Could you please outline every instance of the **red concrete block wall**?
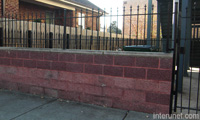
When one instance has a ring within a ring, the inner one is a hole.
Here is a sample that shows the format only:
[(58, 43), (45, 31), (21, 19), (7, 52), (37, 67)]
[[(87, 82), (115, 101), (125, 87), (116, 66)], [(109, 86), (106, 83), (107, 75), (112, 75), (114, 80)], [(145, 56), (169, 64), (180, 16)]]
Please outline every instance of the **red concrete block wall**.
[(110, 107), (136, 111), (150, 113), (169, 113), (169, 106), (170, 100), (172, 59), (171, 54), (157, 53), (148, 53), (150, 54), (124, 52), (120, 53), (116, 52), (103, 53), (99, 52), (75, 51), (54, 51), (43, 50), (37, 51), (37, 49), (25, 49), (21, 50), (15, 49), (8, 50), (4, 48), (0, 50), (0, 88), (24, 92), (39, 95), (43, 95), (75, 101), (105, 106)]

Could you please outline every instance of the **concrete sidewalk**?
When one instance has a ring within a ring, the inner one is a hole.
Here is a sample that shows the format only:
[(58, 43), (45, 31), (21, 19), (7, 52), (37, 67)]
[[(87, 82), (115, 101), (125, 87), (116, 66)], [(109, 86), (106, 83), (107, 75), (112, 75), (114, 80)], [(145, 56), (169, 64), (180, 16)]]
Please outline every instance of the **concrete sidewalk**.
[(98, 106), (79, 103), (75, 102), (63, 101), (55, 99), (49, 98), (43, 98), (36, 96), (24, 94), (16, 92), (12, 92), (3, 90), (0, 90), (0, 120), (153, 120), (153, 115), (151, 114), (140, 113), (136, 112), (123, 110), (108, 108)]

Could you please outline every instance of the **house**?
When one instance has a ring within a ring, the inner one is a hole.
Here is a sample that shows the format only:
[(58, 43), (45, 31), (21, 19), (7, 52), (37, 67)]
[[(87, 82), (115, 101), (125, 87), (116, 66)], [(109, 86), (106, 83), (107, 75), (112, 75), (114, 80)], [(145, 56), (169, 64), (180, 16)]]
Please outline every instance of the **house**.
[[(84, 28), (92, 29), (92, 20), (93, 22), (93, 29), (96, 30), (96, 24), (97, 20), (100, 23), (100, 19), (99, 21), (96, 19), (99, 17), (86, 17), (85, 19), (85, 16), (92, 16), (102, 15), (104, 11), (94, 4), (87, 0), (1, 0), (0, 3), (0, 10), (1, 14), (0, 16), (10, 16), (14, 15), (14, 16), (18, 15), (18, 20), (21, 16), (22, 19), (29, 19), (31, 22), (31, 19), (38, 19), (38, 21), (50, 23), (52, 24), (63, 25), (64, 17), (64, 9), (68, 10), (67, 11), (67, 23), (66, 21), (67, 26), (78, 27), (80, 24)], [(82, 15), (82, 19), (81, 21), (81, 17)], [(86, 24), (89, 23), (91, 24)]]

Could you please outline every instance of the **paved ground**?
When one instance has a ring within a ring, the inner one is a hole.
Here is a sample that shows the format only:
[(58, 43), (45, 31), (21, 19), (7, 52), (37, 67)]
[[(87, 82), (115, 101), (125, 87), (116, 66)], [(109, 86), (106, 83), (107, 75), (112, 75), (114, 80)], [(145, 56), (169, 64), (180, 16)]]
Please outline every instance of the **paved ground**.
[[(184, 107), (193, 108), (189, 111), (188, 109), (182, 109), (182, 113), (183, 113), (187, 114), (188, 112), (196, 114), (196, 110), (194, 109), (200, 109), (200, 97), (199, 90), (198, 85), (199, 87), (199, 82), (200, 76), (199, 72), (199, 68), (192, 68), (192, 70), (188, 70), (189, 77), (188, 75), (188, 77), (184, 77), (183, 80), (183, 91), (182, 96), (179, 92), (178, 97), (178, 106), (181, 107), (181, 106)], [(179, 113), (181, 109), (177, 109), (177, 110)], [(200, 110), (198, 113), (200, 117)], [(191, 88), (190, 86), (191, 83)], [(191, 94), (190, 92), (191, 89)]]
[(48, 98), (43, 98), (36, 96), (29, 95), (16, 92), (12, 92), (3, 90), (0, 90), (0, 120), (153, 120), (153, 115), (151, 114), (140, 113), (136, 112), (123, 110), (108, 108), (92, 105), (77, 103), (78, 102), (61, 101), (56, 99)]

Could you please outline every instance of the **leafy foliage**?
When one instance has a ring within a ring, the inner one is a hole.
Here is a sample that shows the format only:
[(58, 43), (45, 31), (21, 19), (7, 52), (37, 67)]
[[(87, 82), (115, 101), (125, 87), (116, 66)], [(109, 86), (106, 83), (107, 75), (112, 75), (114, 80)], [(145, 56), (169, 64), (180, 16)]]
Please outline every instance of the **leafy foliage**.
[(110, 32), (110, 27), (111, 29), (111, 33), (116, 33), (121, 34), (122, 33), (121, 28), (120, 30), (117, 26), (117, 22), (115, 21), (113, 21), (113, 24), (112, 22), (108, 29), (108, 32)]

